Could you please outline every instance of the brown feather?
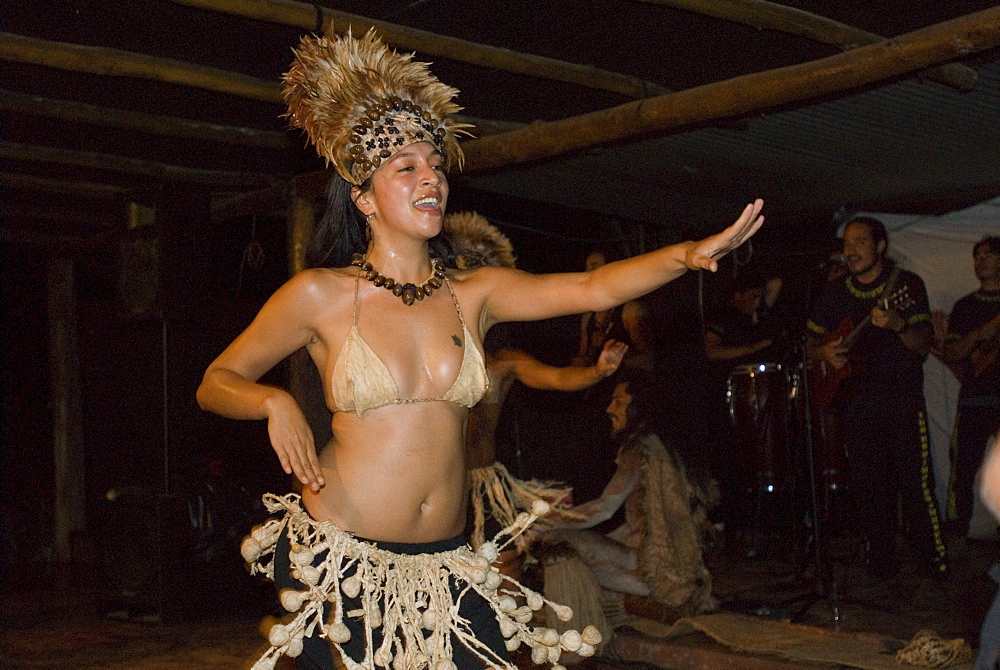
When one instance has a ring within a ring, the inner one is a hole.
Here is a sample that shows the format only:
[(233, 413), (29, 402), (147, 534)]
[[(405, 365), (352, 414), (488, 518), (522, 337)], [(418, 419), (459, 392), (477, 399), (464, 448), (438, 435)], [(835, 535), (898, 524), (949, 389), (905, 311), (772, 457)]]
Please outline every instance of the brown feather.
[(460, 212), (446, 216), (443, 223), (444, 233), (451, 245), (455, 255), (457, 267), (463, 269), (486, 266), (514, 267), (516, 262), (511, 241), (484, 217), (475, 212)]
[[(291, 127), (303, 129), (327, 164), (332, 163), (340, 176), (355, 185), (363, 181), (350, 152), (352, 129), (373, 105), (393, 96), (409, 101), (428, 111), (444, 135), (442, 151), (446, 168), (462, 166), (463, 154), (457, 140), (459, 134), (468, 134), (469, 125), (459, 123), (448, 117), (462, 109), (453, 101), (459, 90), (441, 83), (429, 70), (427, 63), (413, 61), (413, 54), (400, 54), (388, 48), (372, 30), (362, 37), (356, 39), (350, 34), (334, 38), (307, 36), (302, 39), (290, 69), (284, 76), (283, 97), (288, 107), (287, 115)], [(410, 115), (409, 121), (415, 124), (420, 120)], [(408, 116), (404, 111), (392, 116)], [(396, 151), (403, 147), (392, 147)]]

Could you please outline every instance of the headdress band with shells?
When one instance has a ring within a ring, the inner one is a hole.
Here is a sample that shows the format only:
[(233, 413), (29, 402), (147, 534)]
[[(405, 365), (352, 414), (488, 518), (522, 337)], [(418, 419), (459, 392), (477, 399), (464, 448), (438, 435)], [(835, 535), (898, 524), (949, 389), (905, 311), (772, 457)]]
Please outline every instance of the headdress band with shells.
[(333, 165), (341, 177), (355, 185), (363, 183), (380, 164), (408, 145), (425, 141), (433, 143), (443, 156), (445, 168), (461, 167), (463, 154), (457, 140), (458, 133), (468, 134), (470, 126), (448, 118), (462, 109), (452, 101), (459, 91), (440, 82), (429, 70), (426, 63), (412, 61), (413, 54), (400, 54), (388, 48), (372, 30), (356, 39), (350, 34), (333, 38), (310, 36), (302, 38), (291, 67), (284, 77), (283, 97), (288, 106), (290, 126), (304, 129), (320, 156)]

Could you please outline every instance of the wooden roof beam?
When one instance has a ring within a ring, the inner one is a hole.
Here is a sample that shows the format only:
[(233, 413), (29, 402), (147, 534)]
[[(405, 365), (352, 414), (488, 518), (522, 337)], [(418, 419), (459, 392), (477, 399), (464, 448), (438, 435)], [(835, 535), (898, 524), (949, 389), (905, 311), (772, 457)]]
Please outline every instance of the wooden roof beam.
[[(132, 52), (49, 41), (0, 32), (0, 60), (47, 66), (70, 71), (112, 76), (128, 76), (184, 85), (283, 105), (280, 83), (169, 59), (153, 57)], [(485, 132), (504, 132), (523, 124), (497, 120), (477, 119), (472, 121), (482, 127)], [(170, 117), (151, 117), (157, 119), (172, 119), (171, 128), (177, 129), (179, 121), (188, 132), (198, 122)], [(264, 135), (265, 131), (250, 131), (258, 139), (267, 144), (277, 141), (270, 135)], [(22, 100), (14, 100), (12, 93), (5, 104), (23, 109), (30, 105)], [(121, 124), (140, 122), (126, 112), (117, 117)], [(217, 133), (210, 127), (216, 124), (201, 124), (195, 133)], [(231, 137), (248, 137), (248, 129), (238, 128)], [(50, 107), (46, 112), (54, 115), (65, 113)], [(215, 126), (220, 129), (231, 129), (231, 126)], [(77, 106), (83, 103), (66, 103)], [(459, 119), (471, 117), (455, 116)]]
[(66, 195), (97, 199), (125, 199), (131, 196), (132, 191), (128, 188), (98, 183), (46, 178), (23, 174), (7, 172), (0, 172), (0, 186), (6, 189), (48, 193), (60, 195)]
[(631, 102), (612, 108), (553, 122), (536, 122), (516, 131), (463, 142), (467, 171), (495, 169), (623, 141), (635, 141), (643, 136), (789, 105), (831, 94), (840, 93), (1000, 45), (1000, 6), (930, 26), (886, 41), (810, 62), (737, 77), (650, 99)]
[(323, 11), (322, 24), (325, 32), (346, 33), (350, 27), (356, 34), (374, 28), (387, 43), (435, 57), (443, 57), (484, 67), (523, 75), (570, 83), (596, 90), (610, 91), (631, 98), (644, 98), (669, 92), (665, 87), (634, 77), (597, 68), (476, 43), (318, 6), (312, 3), (289, 0), (172, 0), (176, 3), (294, 27), (307, 31), (316, 30), (318, 9)]
[(247, 146), (282, 150), (288, 148), (288, 137), (285, 133), (196, 121), (182, 118), (148, 114), (65, 100), (56, 99), (10, 91), (0, 90), (0, 111), (39, 116), (66, 121), (188, 139), (195, 139)]
[(189, 86), (268, 102), (281, 103), (280, 83), (199, 65), (110, 48), (86, 46), (22, 36), (0, 31), (0, 60), (26, 63), (107, 76), (127, 76)]
[(262, 174), (190, 168), (107, 154), (0, 141), (0, 158), (11, 160), (48, 163), (95, 170), (105, 170), (142, 176), (163, 182), (197, 183), (212, 186), (235, 188), (249, 188), (260, 187), (280, 181), (280, 177)]
[[(792, 34), (837, 47), (845, 51), (882, 41), (887, 38), (799, 9), (764, 0), (639, 0), (644, 3), (663, 5), (754, 27), (758, 29), (767, 29)], [(972, 90), (979, 78), (974, 69), (960, 64), (952, 63), (924, 70), (921, 75), (930, 80), (964, 91)]]

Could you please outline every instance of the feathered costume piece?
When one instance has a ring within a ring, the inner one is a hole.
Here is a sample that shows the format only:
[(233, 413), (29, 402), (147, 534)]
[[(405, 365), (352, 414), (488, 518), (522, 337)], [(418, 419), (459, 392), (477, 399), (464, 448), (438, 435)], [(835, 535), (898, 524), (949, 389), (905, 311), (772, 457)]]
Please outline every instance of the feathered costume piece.
[(516, 260), (510, 240), (484, 217), (475, 212), (462, 212), (448, 215), (443, 220), (444, 234), (451, 244), (455, 256), (456, 268), (467, 269), (484, 266), (507, 267), (514, 268)]
[(453, 100), (459, 90), (441, 83), (429, 70), (426, 63), (412, 61), (413, 54), (404, 55), (389, 49), (372, 30), (357, 39), (350, 34), (333, 38), (309, 36), (302, 38), (290, 70), (285, 74), (283, 94), (291, 127), (304, 129), (320, 156), (333, 165), (342, 178), (354, 185), (362, 184), (380, 164), (409, 144), (431, 141), (443, 156), (445, 168), (462, 167), (463, 155), (457, 141), (457, 134), (466, 134), (471, 125), (459, 123), (447, 117), (462, 110)]

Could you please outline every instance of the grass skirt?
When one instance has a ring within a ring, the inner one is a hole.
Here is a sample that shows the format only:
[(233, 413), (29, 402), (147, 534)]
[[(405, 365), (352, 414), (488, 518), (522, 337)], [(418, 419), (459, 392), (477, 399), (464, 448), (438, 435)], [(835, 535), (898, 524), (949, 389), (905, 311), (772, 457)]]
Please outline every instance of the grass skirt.
[[(281, 655), (298, 656), (302, 651), (304, 637), (320, 635), (337, 649), (348, 670), (373, 670), (378, 667), (411, 670), (453, 670), (452, 639), (457, 640), (488, 667), (518, 670), (516, 666), (477, 640), (468, 620), (458, 614), (462, 597), (471, 590), (485, 598), (496, 615), (509, 652), (526, 643), (536, 663), (549, 663), (557, 670), (562, 651), (591, 656), (602, 638), (596, 629), (559, 633), (551, 628), (530, 625), (536, 612), (548, 604), (563, 621), (572, 617), (572, 611), (498, 573), (493, 564), (503, 546), (487, 541), (474, 553), (468, 546), (433, 554), (404, 555), (358, 540), (329, 521), (316, 522), (300, 504), (300, 496), (266, 494), (263, 499), (268, 510), (278, 514), (257, 528), (244, 540), (240, 550), (252, 573), (261, 573), (274, 580), (274, 555), (278, 537), (283, 534), (289, 539), (292, 577), (302, 583), (302, 590), (282, 589), (280, 603), (290, 613), (288, 622), (274, 624), (268, 635), (271, 646), (255, 664), (253, 670), (272, 670)], [(364, 660), (355, 662), (340, 646), (351, 638), (344, 617), (362, 617), (368, 636)], [(544, 502), (517, 516), (513, 525), (504, 529), (497, 537), (515, 538), (548, 509)], [(360, 599), (361, 608), (345, 612), (344, 597)], [(382, 644), (373, 649), (371, 630), (383, 627)], [(452, 595), (451, 576), (460, 584), (457, 594)], [(327, 602), (331, 605), (329, 618), (322, 616)], [(326, 558), (314, 565), (316, 556), (326, 551)]]
[[(570, 499), (572, 489), (557, 482), (515, 479), (499, 461), (490, 465), (470, 470), (468, 474), (473, 527), (470, 534), (470, 544), (477, 548), (485, 542), (487, 522), (492, 518), (501, 528), (514, 526), (518, 515), (522, 512), (530, 512), (534, 503), (540, 500), (549, 504), (553, 512), (570, 520), (581, 520), (581, 516), (568, 511), (567, 503)], [(529, 543), (527, 536), (519, 534), (512, 542), (520, 552), (527, 552)]]

